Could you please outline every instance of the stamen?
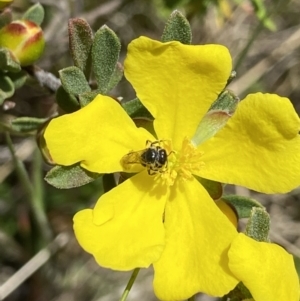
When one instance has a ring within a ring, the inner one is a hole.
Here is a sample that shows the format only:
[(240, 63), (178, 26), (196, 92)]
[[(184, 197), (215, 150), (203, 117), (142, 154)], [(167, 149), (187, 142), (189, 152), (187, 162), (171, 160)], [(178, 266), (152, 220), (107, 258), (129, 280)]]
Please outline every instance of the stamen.
[(165, 180), (167, 185), (172, 186), (177, 176), (181, 176), (185, 179), (190, 179), (195, 171), (199, 171), (206, 164), (202, 161), (202, 157), (204, 153), (200, 151), (191, 143), (189, 139), (185, 138), (183, 141), (181, 150), (178, 152), (174, 152), (169, 156), (168, 161), (168, 170), (163, 174), (161, 176), (162, 179)]

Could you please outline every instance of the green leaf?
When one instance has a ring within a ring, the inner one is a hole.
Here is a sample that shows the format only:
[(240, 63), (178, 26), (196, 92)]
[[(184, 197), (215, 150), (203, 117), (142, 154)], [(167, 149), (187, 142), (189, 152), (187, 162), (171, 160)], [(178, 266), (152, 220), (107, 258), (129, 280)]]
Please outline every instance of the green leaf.
[(43, 6), (39, 3), (37, 3), (32, 6), (23, 14), (22, 19), (27, 20), (29, 20), (40, 26), (44, 19), (45, 12)]
[(96, 90), (94, 91), (86, 92), (79, 95), (79, 99), (80, 107), (83, 107), (89, 104), (99, 93), (100, 92)]
[(276, 25), (272, 20), (270, 17), (270, 10), (265, 6), (264, 1), (260, 0), (251, 0), (251, 2), (254, 8), (257, 18), (262, 22), (265, 27), (274, 32), (275, 30), (276, 32)]
[(221, 299), (221, 301), (254, 301), (256, 300), (252, 299), (252, 296), (250, 292), (242, 282), (240, 282), (236, 287)]
[(103, 185), (104, 191), (105, 193), (116, 187), (116, 183), (115, 179), (114, 174), (104, 174), (103, 177)]
[(19, 72), (21, 69), (21, 67), (18, 61), (10, 51), (6, 48), (0, 48), (0, 69), (3, 70), (10, 72)]
[(266, 212), (265, 208), (261, 208), (253, 207), (251, 211), (250, 217), (246, 226), (246, 229), (245, 234), (250, 237), (258, 241), (265, 242), (269, 242), (270, 221), (270, 217), (268, 213)]
[(100, 174), (93, 173), (86, 170), (82, 168), (79, 164), (77, 164), (70, 166), (55, 166), (46, 174), (45, 179), (47, 183), (57, 188), (62, 189), (68, 189), (82, 186), (91, 182), (98, 178)]
[(293, 257), (294, 257), (295, 268), (296, 268), (299, 279), (300, 279), (300, 258), (294, 255)]
[(138, 98), (135, 98), (135, 99), (125, 102), (121, 102), (122, 107), (123, 107), (129, 116), (133, 118), (140, 117), (148, 118), (152, 120), (153, 120), (153, 118), (149, 111), (145, 108)]
[(45, 124), (45, 126), (41, 128), (41, 130), (37, 132), (36, 137), (37, 144), (42, 156), (44, 160), (44, 161), (50, 165), (55, 165), (55, 163), (52, 158), (50, 154), (49, 150), (47, 147), (46, 141), (44, 135), (45, 130), (47, 126), (47, 124)]
[(11, 125), (13, 130), (17, 131), (18, 132), (29, 132), (40, 129), (40, 127), (44, 125), (49, 119), (48, 118), (44, 118), (26, 117), (21, 117), (13, 120)]
[(178, 41), (184, 44), (191, 44), (192, 38), (192, 34), (189, 22), (188, 21), (182, 14), (182, 13), (177, 10), (173, 11), (175, 12), (172, 12), (168, 20), (167, 21), (161, 38), (162, 42), (177, 41)]
[(86, 79), (84, 74), (78, 67), (74, 66), (70, 66), (59, 71), (60, 78), (65, 91), (72, 95), (77, 96), (82, 93), (91, 91), (91, 89)]
[(0, 74), (0, 106), (4, 101), (4, 100), (12, 96), (14, 93), (15, 92), (14, 85), (10, 78), (7, 76), (3, 74)]
[(56, 94), (56, 101), (60, 108), (66, 112), (67, 113), (71, 113), (76, 111), (81, 108), (76, 97), (66, 92), (62, 85), (57, 89)]
[(115, 33), (108, 27), (104, 25), (97, 31), (95, 35), (94, 40), (92, 47), (92, 66), (96, 79), (98, 85), (98, 89), (102, 94), (106, 94), (109, 90), (109, 85), (115, 72), (116, 66), (118, 61), (121, 45), (119, 40)]
[(74, 18), (69, 20), (68, 26), (69, 34), (69, 38), (70, 50), (75, 66), (82, 70), (88, 80), (91, 66), (91, 49), (93, 41), (93, 34), (91, 29), (89, 25), (85, 20), (78, 18)]
[[(228, 114), (232, 115), (235, 111), (239, 102), (239, 97), (236, 96), (231, 90), (225, 89), (220, 93), (218, 97), (212, 104), (209, 110), (209, 111), (222, 110), (228, 112)], [(231, 78), (232, 77), (228, 78), (231, 79)]]
[(113, 74), (108, 84), (107, 91), (111, 91), (114, 87), (115, 88), (122, 78), (123, 77), (124, 69), (121, 63), (117, 62), (114, 73)]
[(257, 207), (258, 208), (264, 208), (260, 203), (253, 199), (247, 197), (234, 195), (225, 195), (221, 197), (224, 200), (233, 207), (236, 211), (239, 219), (242, 218), (246, 218), (250, 217), (252, 209), (253, 208)]
[(14, 73), (7, 73), (7, 77), (8, 75), (12, 81), (14, 85), (15, 90), (16, 90), (22, 87), (25, 83), (27, 79), (28, 75), (28, 73), (22, 70), (20, 72)]
[(213, 200), (217, 200), (222, 197), (223, 191), (223, 185), (219, 182), (214, 181), (202, 178), (196, 176), (196, 178), (203, 186), (207, 191)]
[(214, 136), (219, 130), (225, 126), (227, 122), (232, 116), (236, 109), (239, 102), (239, 98), (232, 93), (230, 90), (225, 90), (221, 93), (217, 99), (212, 105), (209, 110), (205, 115), (200, 122), (192, 139), (193, 144), (197, 146)]
[(1, 28), (8, 24), (12, 22), (13, 18), (12, 17), (12, 11), (9, 9), (7, 9), (2, 12), (1, 11), (0, 18), (0, 28)]
[(153, 124), (153, 119), (151, 119), (143, 117), (133, 117), (132, 119), (135, 124), (137, 127), (141, 127), (145, 129), (154, 136), (156, 135)]

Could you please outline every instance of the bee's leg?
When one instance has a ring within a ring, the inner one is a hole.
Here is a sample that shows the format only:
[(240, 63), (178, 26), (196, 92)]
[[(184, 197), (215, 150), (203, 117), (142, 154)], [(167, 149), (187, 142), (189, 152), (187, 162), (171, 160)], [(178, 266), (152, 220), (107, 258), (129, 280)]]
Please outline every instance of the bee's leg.
[(154, 171), (150, 168), (148, 168), (148, 175), (154, 175), (155, 173), (155, 171)]
[(155, 148), (156, 150), (160, 149), (160, 146), (161, 142), (165, 141), (163, 140), (157, 140), (152, 142), (151, 140), (146, 140), (146, 147), (149, 148)]
[(162, 140), (158, 140), (151, 142), (150, 146), (154, 146), (158, 144), (159, 147), (160, 145), (160, 143), (164, 141)]
[(146, 146), (147, 148), (152, 146), (153, 142), (150, 141), (152, 140), (146, 140)]
[(168, 158), (173, 152), (175, 154), (176, 153), (173, 149), (172, 152), (171, 150), (169, 154), (167, 154)]
[(159, 168), (156, 166), (149, 166), (148, 169), (148, 174), (150, 175), (154, 175), (158, 173), (159, 172), (160, 172)]

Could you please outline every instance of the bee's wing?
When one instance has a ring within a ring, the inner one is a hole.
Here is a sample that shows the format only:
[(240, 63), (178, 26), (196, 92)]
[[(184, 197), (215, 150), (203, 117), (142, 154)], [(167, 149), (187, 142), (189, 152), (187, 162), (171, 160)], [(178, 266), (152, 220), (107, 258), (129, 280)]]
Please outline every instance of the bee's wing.
[(121, 161), (123, 165), (134, 164), (141, 164), (141, 156), (144, 152), (146, 150), (142, 150), (140, 151), (134, 151), (127, 154), (121, 159)]

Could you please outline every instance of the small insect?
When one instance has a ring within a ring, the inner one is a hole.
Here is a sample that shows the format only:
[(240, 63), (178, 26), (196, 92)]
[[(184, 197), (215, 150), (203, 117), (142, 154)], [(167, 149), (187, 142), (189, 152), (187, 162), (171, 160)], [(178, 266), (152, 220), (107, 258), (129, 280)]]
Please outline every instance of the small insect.
[(148, 175), (152, 175), (166, 171), (168, 160), (168, 155), (165, 149), (161, 147), (162, 140), (158, 140), (153, 142), (147, 140), (147, 148), (139, 151), (134, 151), (129, 153), (122, 158), (123, 164), (140, 164), (148, 169)]

